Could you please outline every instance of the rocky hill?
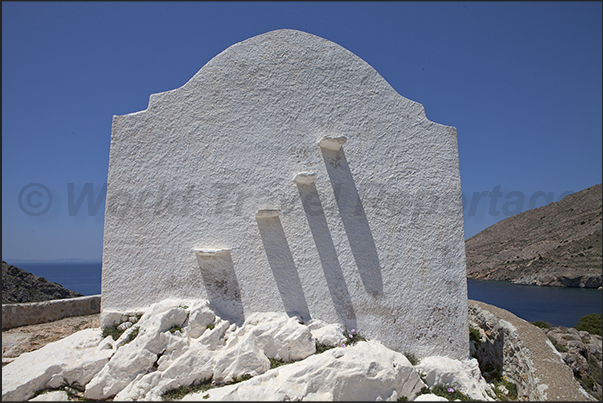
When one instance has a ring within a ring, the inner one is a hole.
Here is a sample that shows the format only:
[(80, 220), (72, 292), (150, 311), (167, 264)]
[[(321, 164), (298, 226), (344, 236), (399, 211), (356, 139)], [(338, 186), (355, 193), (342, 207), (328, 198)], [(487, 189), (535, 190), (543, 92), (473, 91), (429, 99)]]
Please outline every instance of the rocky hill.
[(56, 283), (50, 282), (43, 278), (27, 272), (2, 260), (2, 304), (15, 303), (36, 302), (56, 299), (71, 298), (83, 296), (82, 294), (69, 290)]
[(517, 284), (530, 285), (596, 288), (602, 286), (602, 185), (599, 184), (567, 196), (559, 201), (512, 216), (495, 224), (466, 240), (467, 278), (478, 280), (505, 281)]

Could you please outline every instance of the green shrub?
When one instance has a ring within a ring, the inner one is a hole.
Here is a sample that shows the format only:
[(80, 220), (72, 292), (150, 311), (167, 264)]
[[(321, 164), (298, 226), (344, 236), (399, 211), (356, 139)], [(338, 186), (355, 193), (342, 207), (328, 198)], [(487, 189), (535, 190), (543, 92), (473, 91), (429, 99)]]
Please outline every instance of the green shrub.
[(556, 339), (550, 336), (548, 336), (549, 339), (555, 348), (560, 352), (567, 352), (568, 350), (567, 348), (559, 344)]
[(573, 327), (577, 330), (582, 331), (587, 331), (592, 334), (596, 334), (597, 335), (602, 336), (602, 329), (603, 323), (601, 314), (593, 313), (579, 318), (578, 323)]
[(213, 330), (215, 327), (216, 326), (212, 323), (209, 324), (205, 327), (210, 330)]
[(469, 332), (470, 340), (480, 343), (481, 341), (481, 336), (479, 330), (471, 327), (469, 327)]
[(172, 326), (169, 330), (169, 332), (173, 334), (174, 333), (177, 331), (181, 332), (182, 334), (182, 328), (180, 326), (176, 325)]
[(534, 325), (540, 328), (547, 329), (551, 329), (551, 325), (549, 323), (542, 321), (536, 321), (534, 322), (530, 322)]

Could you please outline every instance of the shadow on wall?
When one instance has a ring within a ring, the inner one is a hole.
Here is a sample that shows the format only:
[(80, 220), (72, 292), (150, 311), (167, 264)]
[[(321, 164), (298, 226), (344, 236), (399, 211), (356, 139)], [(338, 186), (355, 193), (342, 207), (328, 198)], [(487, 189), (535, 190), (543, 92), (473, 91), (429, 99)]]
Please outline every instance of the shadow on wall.
[(224, 318), (232, 321), (241, 326), (244, 321), (244, 311), (239, 287), (230, 250), (226, 249), (208, 250), (204, 250), (198, 249), (196, 253), (197, 260), (200, 268), (209, 301), (214, 309)]
[(298, 189), (311, 232), (319, 255), (326, 280), (336, 312), (348, 329), (356, 329), (356, 318), (351, 299), (349, 293), (338, 258), (318, 193), (314, 183), (304, 184), (297, 183)]
[(298, 316), (304, 321), (309, 321), (311, 318), (298, 273), (282, 226), (278, 214), (264, 216), (260, 215), (256, 216), (257, 223), (269, 264), (273, 273), (286, 313), (291, 316)]
[(339, 211), (349, 242), (351, 250), (355, 260), (366, 291), (374, 295), (383, 292), (383, 285), (379, 260), (372, 233), (353, 178), (344, 154), (343, 149), (335, 150), (321, 147), (322, 153), (330, 179)]

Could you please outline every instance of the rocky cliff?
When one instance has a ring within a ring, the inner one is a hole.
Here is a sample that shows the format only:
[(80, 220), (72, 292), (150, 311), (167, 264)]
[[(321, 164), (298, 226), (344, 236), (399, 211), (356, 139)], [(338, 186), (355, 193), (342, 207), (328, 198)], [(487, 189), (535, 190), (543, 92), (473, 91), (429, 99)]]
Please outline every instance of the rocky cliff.
[(599, 184), (567, 196), (559, 201), (509, 217), (487, 228), (466, 241), (467, 277), (475, 280), (508, 281), (516, 284), (533, 285), (596, 288), (602, 286), (602, 185)]
[(79, 293), (69, 290), (56, 283), (50, 282), (43, 278), (27, 272), (2, 260), (2, 304), (36, 302), (58, 299), (79, 297), (84, 295)]

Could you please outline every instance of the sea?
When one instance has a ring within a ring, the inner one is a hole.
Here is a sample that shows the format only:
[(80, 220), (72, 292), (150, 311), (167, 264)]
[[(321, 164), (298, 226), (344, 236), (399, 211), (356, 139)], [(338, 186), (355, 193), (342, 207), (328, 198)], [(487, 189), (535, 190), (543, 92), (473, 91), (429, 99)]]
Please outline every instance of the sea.
[[(529, 322), (543, 321), (555, 326), (561, 326), (572, 327), (577, 324), (580, 317), (593, 313), (602, 313), (603, 308), (602, 291), (597, 289), (531, 286), (517, 285), (505, 282), (477, 281), (468, 279), (467, 282), (469, 299), (480, 301), (502, 308)], [(57, 283), (68, 289), (87, 295), (96, 295), (101, 293), (101, 262), (71, 263), (45, 263), (9, 262), (17, 267), (53, 282)]]

